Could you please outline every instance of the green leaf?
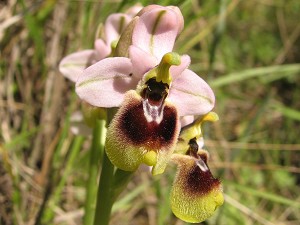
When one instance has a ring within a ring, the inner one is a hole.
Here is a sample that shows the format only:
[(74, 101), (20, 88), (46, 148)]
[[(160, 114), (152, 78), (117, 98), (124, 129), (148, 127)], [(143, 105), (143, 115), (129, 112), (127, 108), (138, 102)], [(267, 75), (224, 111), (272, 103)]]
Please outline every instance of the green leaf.
[[(274, 66), (257, 68), (249, 69), (238, 72), (231, 73), (218, 78), (211, 82), (210, 85), (215, 88), (231, 84), (233, 83), (246, 81), (251, 78), (254, 78), (261, 77), (266, 80), (269, 76), (274, 78), (274, 76), (285, 74), (283, 75), (288, 76), (294, 75), (300, 72), (300, 64), (289, 64), (287, 65), (278, 65)], [(270, 79), (271, 82), (274, 79)]]

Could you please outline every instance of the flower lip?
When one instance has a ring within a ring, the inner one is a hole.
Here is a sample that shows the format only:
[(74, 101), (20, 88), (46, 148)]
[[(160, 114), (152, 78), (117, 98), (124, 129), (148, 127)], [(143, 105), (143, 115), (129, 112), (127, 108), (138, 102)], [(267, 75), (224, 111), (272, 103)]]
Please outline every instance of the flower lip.
[(194, 160), (194, 164), (189, 172), (187, 170), (186, 173), (188, 174), (186, 178), (185, 186), (186, 192), (192, 195), (204, 195), (208, 193), (213, 189), (219, 186), (220, 186), (220, 181), (217, 179), (213, 177), (207, 164), (208, 156), (208, 155), (205, 151), (201, 150), (199, 150), (199, 146), (197, 142), (197, 138), (195, 137), (191, 139), (190, 139), (188, 143), (189, 147), (187, 153), (186, 151), (186, 156), (190, 156), (190, 160)]
[(179, 121), (176, 107), (168, 101), (164, 102), (162, 112), (164, 116), (160, 122), (154, 121), (149, 122), (145, 116), (143, 106), (143, 102), (144, 100), (138, 92), (131, 90), (126, 93), (124, 101), (111, 123), (109, 127), (106, 142), (106, 151), (109, 158), (115, 166), (126, 171), (133, 171), (137, 169), (140, 164), (145, 163), (153, 166), (152, 173), (154, 175), (163, 173), (172, 154), (176, 143), (179, 132)]
[(219, 180), (213, 177), (207, 165), (207, 155), (205, 154), (200, 154), (200, 159), (196, 160), (194, 165), (189, 172), (187, 172), (185, 191), (190, 195), (194, 195), (198, 196), (205, 195), (208, 193), (213, 189), (220, 187), (221, 184)]
[(120, 121), (120, 129), (123, 131), (124, 135), (123, 139), (127, 141), (127, 142), (136, 146), (144, 145), (148, 149), (159, 149), (162, 147), (166, 146), (173, 140), (174, 136), (173, 132), (176, 127), (176, 108), (169, 106), (164, 106), (163, 111), (164, 116), (164, 120), (160, 123), (156, 123), (153, 121), (149, 123), (144, 116), (142, 99), (137, 100), (132, 100), (126, 109), (119, 119)]

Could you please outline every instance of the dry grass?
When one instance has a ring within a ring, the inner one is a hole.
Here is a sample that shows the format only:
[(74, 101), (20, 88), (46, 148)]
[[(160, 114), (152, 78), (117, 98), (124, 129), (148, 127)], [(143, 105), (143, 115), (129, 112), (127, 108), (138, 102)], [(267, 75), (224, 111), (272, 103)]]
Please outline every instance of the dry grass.
[[(300, 5), (297, 0), (287, 2), (282, 0), (246, 1), (230, 1), (225, 5), (226, 21), (219, 21), (219, 4), (213, 1), (191, 1), (163, 1), (172, 4), (179, 4), (186, 19), (186, 28), (178, 40), (177, 48), (180, 53), (189, 53), (192, 57), (192, 68), (213, 85), (219, 79), (237, 71), (246, 78), (215, 88), (217, 103), (216, 110), (222, 120), (213, 126), (209, 126), (206, 145), (211, 155), (210, 164), (214, 173), (223, 180), (226, 203), (207, 224), (258, 224), (295, 225), (300, 223), (299, 205), (300, 157), (299, 126), (300, 93), (299, 64), (296, 70), (278, 74), (256, 74), (251, 78), (247, 78), (246, 69), (278, 65), (284, 69), (289, 64), (297, 64), (300, 58), (300, 34), (299, 15)], [(81, 224), (83, 214), (84, 190), (87, 174), (90, 139), (79, 142), (81, 150), (70, 163), (70, 156), (77, 138), (69, 132), (69, 123), (70, 113), (79, 107), (79, 101), (74, 94), (73, 84), (66, 80), (58, 71), (58, 63), (65, 55), (78, 50), (92, 47), (96, 27), (110, 13), (119, 8), (128, 8), (126, 2), (45, 0), (46, 1), (7, 0), (0, 3), (0, 224), (10, 225), (51, 224)], [(173, 217), (168, 206), (168, 195), (174, 171), (171, 167), (165, 175), (155, 178), (143, 173), (137, 173), (127, 190), (122, 195), (117, 209), (114, 213), (111, 224), (150, 225), (177, 224), (186, 224)], [(58, 186), (69, 166), (66, 182)], [(223, 38), (215, 40), (218, 35)]]

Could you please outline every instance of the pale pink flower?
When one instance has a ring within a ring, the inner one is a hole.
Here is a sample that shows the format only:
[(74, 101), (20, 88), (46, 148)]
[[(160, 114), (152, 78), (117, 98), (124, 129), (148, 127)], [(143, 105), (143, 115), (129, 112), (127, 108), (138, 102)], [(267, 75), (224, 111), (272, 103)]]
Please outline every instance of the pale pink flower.
[[(129, 48), (129, 58), (123, 57), (111, 57), (102, 60), (84, 70), (76, 82), (76, 91), (80, 98), (92, 105), (99, 107), (119, 107), (123, 101), (125, 93), (129, 90), (136, 89), (137, 85), (148, 71), (157, 66), (165, 54), (172, 51), (176, 38), (183, 26), (183, 21), (181, 11), (175, 7), (152, 6), (151, 8), (142, 12), (135, 25), (132, 35), (132, 44)], [(196, 74), (187, 68), (190, 63), (190, 58), (186, 55), (182, 55), (180, 66), (172, 66), (170, 70), (172, 78), (168, 100), (175, 104), (178, 110), (180, 116), (191, 115), (200, 115), (205, 114), (213, 108), (215, 100), (214, 94), (208, 84)]]
[[(119, 39), (121, 34), (125, 28), (132, 18), (132, 14), (128, 15), (123, 13), (116, 13), (110, 15), (105, 21), (103, 30), (104, 34), (103, 38), (96, 39), (94, 43), (94, 49), (88, 49), (76, 52), (71, 54), (67, 56), (62, 59), (59, 65), (59, 69), (62, 74), (71, 81), (76, 82), (78, 76), (84, 69), (93, 64), (107, 57), (111, 54), (112, 50), (112, 45), (116, 45), (116, 44)], [(133, 10), (137, 11), (138, 7)]]

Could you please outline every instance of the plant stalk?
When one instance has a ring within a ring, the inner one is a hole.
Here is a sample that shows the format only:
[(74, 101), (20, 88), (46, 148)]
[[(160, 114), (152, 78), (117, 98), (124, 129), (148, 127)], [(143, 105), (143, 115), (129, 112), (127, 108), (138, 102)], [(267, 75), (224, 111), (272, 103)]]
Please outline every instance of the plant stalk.
[(109, 223), (110, 216), (113, 203), (111, 193), (111, 189), (113, 181), (113, 177), (114, 167), (108, 158), (105, 151), (104, 150), (102, 168), (100, 178), (98, 191), (97, 198), (96, 211), (94, 219), (94, 225), (108, 225)]
[(93, 137), (90, 155), (90, 164), (87, 184), (86, 189), (86, 198), (85, 207), (84, 205), (85, 212), (83, 220), (83, 224), (86, 225), (92, 225), (94, 220), (95, 211), (96, 205), (96, 201), (95, 197), (97, 194), (98, 184), (97, 179), (99, 171), (100, 162), (102, 158), (104, 150), (104, 146), (106, 131), (106, 126), (105, 128), (106, 121), (104, 120), (96, 120), (96, 122), (95, 126), (93, 130)]

